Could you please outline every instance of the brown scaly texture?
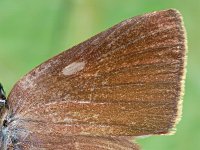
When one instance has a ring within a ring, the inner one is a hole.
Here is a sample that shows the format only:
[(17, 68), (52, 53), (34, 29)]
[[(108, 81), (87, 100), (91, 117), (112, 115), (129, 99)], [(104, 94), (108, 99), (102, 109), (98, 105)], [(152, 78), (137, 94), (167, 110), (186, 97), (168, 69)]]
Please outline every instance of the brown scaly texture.
[(5, 135), (7, 138), (1, 141), (1, 147), (13, 149), (13, 147), (20, 149), (67, 149), (78, 150), (97, 149), (95, 150), (108, 149), (118, 150), (125, 149), (129, 149), (138, 150), (138, 146), (130, 142), (125, 136), (135, 136), (161, 134), (167, 134), (171, 131), (180, 115), (180, 102), (182, 89), (185, 64), (185, 37), (180, 14), (175, 10), (166, 10), (151, 13), (129, 19), (122, 22), (82, 43), (52, 58), (34, 69), (20, 80), (16, 84), (8, 97), (9, 103), (9, 109), (1, 118), (1, 120), (8, 119), (8, 126), (1, 131), (8, 131)]

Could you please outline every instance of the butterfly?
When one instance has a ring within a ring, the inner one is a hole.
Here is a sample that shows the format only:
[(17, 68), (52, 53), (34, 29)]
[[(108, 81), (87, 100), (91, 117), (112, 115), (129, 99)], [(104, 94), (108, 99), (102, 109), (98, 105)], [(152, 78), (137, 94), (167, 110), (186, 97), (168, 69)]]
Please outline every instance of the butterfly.
[(46, 61), (31, 71), (19, 80), (14, 86), (7, 98), (2, 86), (0, 86), (0, 144), (1, 150), (65, 150), (92, 150), (138, 150), (141, 148), (137, 144), (133, 143), (133, 139), (139, 136), (171, 134), (174, 130), (181, 117), (181, 107), (184, 85), (186, 58), (186, 38), (181, 15), (177, 10), (170, 9), (145, 14), (128, 19), (110, 28)]

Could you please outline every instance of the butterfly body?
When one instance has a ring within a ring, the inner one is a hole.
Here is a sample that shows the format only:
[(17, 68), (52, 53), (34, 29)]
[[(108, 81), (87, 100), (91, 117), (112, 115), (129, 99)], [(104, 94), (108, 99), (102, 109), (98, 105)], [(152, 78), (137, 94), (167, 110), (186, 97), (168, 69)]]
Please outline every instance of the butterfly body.
[(62, 149), (77, 150), (98, 149), (96, 150), (109, 149), (114, 149), (118, 150), (129, 149), (139, 150), (138, 146), (130, 141), (130, 137), (165, 134), (168, 134), (172, 132), (180, 117), (181, 103), (183, 88), (185, 61), (185, 50), (186, 48), (184, 31), (180, 14), (175, 10), (165, 10), (151, 13), (136, 17), (126, 20), (74, 47), (48, 60), (34, 69), (17, 82), (8, 97), (8, 109), (0, 116), (2, 120), (7, 120), (6, 126), (1, 126), (1, 138), (1, 149), (5, 149), (9, 147), (14, 147), (14, 149)]
[(0, 105), (1, 107), (5, 105), (6, 101), (5, 92), (2, 85), (0, 83)]

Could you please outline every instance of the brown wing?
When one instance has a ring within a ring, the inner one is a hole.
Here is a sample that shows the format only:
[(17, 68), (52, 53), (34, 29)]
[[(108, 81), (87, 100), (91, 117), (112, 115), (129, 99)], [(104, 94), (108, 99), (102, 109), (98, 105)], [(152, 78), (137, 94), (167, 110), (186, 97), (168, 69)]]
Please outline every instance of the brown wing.
[(8, 146), (8, 149), (15, 150), (139, 150), (139, 146), (135, 144), (134, 144), (130, 141), (125, 140), (127, 139), (116, 137), (101, 137), (81, 136), (61, 136), (53, 134), (52, 135), (48, 134), (49, 135), (41, 134), (37, 134), (30, 134), (26, 140), (21, 139), (17, 144), (12, 145)]
[(180, 116), (181, 104), (181, 95), (183, 91), (183, 82), (185, 62), (185, 39), (184, 32), (180, 15), (176, 10), (166, 10), (143, 15), (126, 20), (101, 33), (78, 45), (56, 56), (34, 69), (20, 80), (14, 87), (9, 96), (10, 111), (8, 113), (11, 119), (16, 126), (21, 123), (20, 128), (34, 135), (34, 139), (38, 139), (40, 135), (43, 137), (51, 135), (60, 136), (72, 136), (76, 135), (81, 136), (133, 136), (155, 134), (168, 134), (174, 126)]

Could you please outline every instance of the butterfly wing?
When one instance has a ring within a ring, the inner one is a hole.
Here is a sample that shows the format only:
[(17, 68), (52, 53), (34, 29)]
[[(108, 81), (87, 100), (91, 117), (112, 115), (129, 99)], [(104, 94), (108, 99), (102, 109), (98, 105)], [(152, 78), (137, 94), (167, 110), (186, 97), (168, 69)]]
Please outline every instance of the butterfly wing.
[(28, 150), (36, 150), (40, 149), (44, 150), (139, 150), (139, 149), (138, 145), (134, 144), (130, 141), (128, 141), (125, 139), (117, 137), (100, 137), (80, 136), (69, 136), (49, 135), (40, 134), (34, 135), (36, 134), (30, 134), (29, 137), (24, 140), (23, 139), (19, 142), (15, 144), (14, 143), (14, 146), (11, 145), (7, 147), (11, 149)]
[[(13, 122), (9, 125), (14, 129), (19, 128), (27, 133), (26, 139), (32, 138), (31, 141), (38, 140), (39, 136), (43, 137), (55, 136), (101, 136), (99, 141), (104, 141), (104, 136), (134, 136), (156, 134), (166, 134), (172, 131), (180, 116), (181, 104), (181, 97), (183, 90), (183, 83), (185, 63), (185, 37), (180, 14), (175, 10), (166, 10), (135, 17), (124, 21), (76, 46), (56, 56), (37, 67), (21, 79), (13, 88), (9, 96), (9, 104), (10, 110), (8, 114)], [(87, 142), (94, 141), (85, 139)], [(44, 138), (39, 139), (43, 141)]]

